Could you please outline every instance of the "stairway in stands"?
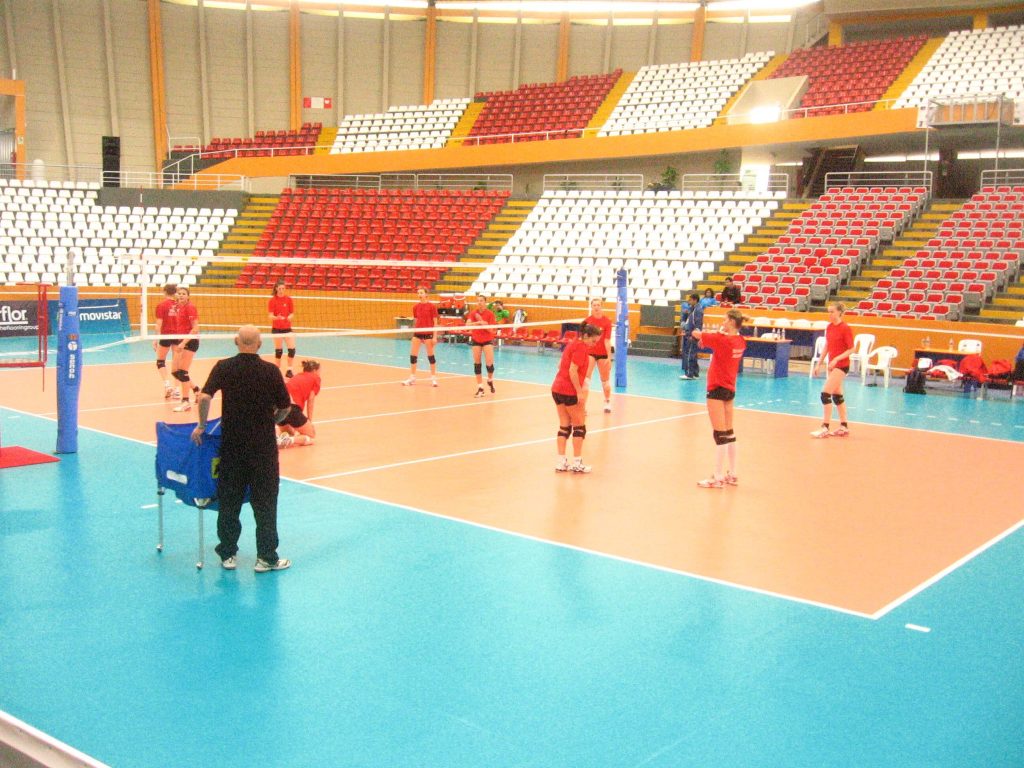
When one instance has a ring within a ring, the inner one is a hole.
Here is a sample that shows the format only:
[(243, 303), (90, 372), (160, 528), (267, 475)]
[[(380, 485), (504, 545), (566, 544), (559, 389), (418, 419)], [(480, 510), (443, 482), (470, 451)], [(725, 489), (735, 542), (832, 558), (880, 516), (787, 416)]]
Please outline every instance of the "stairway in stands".
[[(536, 205), (536, 201), (526, 200), (509, 200), (485, 229), (468, 249), (466, 254), (459, 258), (459, 263), (489, 264), (499, 252), (501, 248), (519, 228)], [(467, 293), (473, 282), (481, 273), (481, 268), (475, 267), (461, 269), (457, 265), (446, 272), (433, 287), (434, 293)]]
[[(225, 237), (217, 253), (219, 257), (241, 258), (251, 256), (280, 199), (280, 195), (253, 195), (248, 198), (246, 205), (237, 218), (234, 225)], [(228, 264), (216, 262), (205, 267), (197, 283), (202, 286), (235, 286), (242, 267), (242, 263), (232, 263)]]
[(1015, 281), (1010, 283), (1005, 291), (997, 293), (993, 299), (983, 307), (976, 318), (970, 317), (968, 319), (1007, 324), (1013, 324), (1017, 321), (1024, 320), (1024, 277), (1020, 277)]
[(462, 146), (464, 137), (468, 136), (485, 105), (485, 101), (472, 102), (468, 105), (454, 128), (450, 137), (447, 142), (446, 146)]
[(596, 111), (583, 132), (583, 136), (596, 136), (600, 129), (609, 118), (623, 95), (637, 73), (633, 72), (623, 72), (620, 76)]
[(804, 198), (817, 198), (824, 194), (826, 175), (830, 173), (850, 173), (862, 170), (865, 153), (859, 145), (842, 146), (814, 149), (804, 162), (802, 177), (804, 184), (801, 194)]

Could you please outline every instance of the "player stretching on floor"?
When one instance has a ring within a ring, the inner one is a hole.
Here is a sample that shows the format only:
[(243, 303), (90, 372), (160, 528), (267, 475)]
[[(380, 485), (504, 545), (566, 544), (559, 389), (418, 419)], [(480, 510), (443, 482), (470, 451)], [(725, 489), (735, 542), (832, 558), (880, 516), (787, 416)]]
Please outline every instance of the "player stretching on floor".
[[(602, 329), (584, 323), (580, 327), (578, 338), (567, 344), (563, 351), (558, 370), (552, 385), (552, 395), (557, 409), (559, 424), (557, 439), (558, 461), (555, 468), (556, 472), (590, 473), (591, 467), (583, 464), (582, 453), (586, 430), (586, 403), (589, 381), (587, 374), (593, 352), (603, 333)], [(574, 460), (570, 465), (566, 454), (567, 444), (571, 434)]]
[(320, 390), (321, 380), (319, 373), (320, 365), (316, 360), (303, 360), (302, 365), (302, 372), (287, 381), (286, 386), (292, 403), (287, 416), (281, 424), (277, 443), (279, 447), (286, 448), (292, 445), (303, 446), (313, 445), (316, 432), (312, 419), (315, 399)]
[[(166, 367), (166, 359), (174, 343), (171, 339), (161, 339), (153, 341), (153, 346), (156, 353), (156, 367), (163, 381), (165, 398), (180, 397), (178, 390), (172, 385), (169, 372)], [(155, 334), (160, 337), (165, 331), (164, 327), (168, 312), (175, 303), (177, 284), (169, 283), (164, 286), (163, 290), (165, 297), (155, 309)]]
[[(485, 395), (482, 377), (481, 353), (483, 353), (487, 371), (487, 384), (492, 394), (496, 391), (493, 382), (494, 368), (494, 352), (493, 341), (495, 337), (494, 329), (471, 329), (472, 350), (477, 389), (475, 397), (479, 398)], [(468, 313), (465, 324), (471, 326), (478, 325), (483, 326), (496, 324), (494, 314), (487, 308), (486, 296), (477, 296), (475, 307)]]
[(271, 321), (271, 332), (273, 339), (277, 365), (280, 371), (283, 354), (282, 339), (287, 347), (288, 364), (286, 378), (290, 378), (294, 375), (293, 370), (293, 362), (296, 354), (295, 337), (292, 327), (292, 319), (294, 312), (294, 304), (292, 298), (287, 295), (287, 287), (284, 280), (278, 280), (274, 286), (272, 296), (268, 303), (268, 310)]
[(180, 382), (181, 403), (173, 409), (176, 413), (191, 410), (189, 399), (192, 392), (199, 393), (199, 388), (193, 385), (188, 373), (195, 353), (199, 347), (199, 338), (198, 311), (190, 301), (190, 290), (183, 286), (178, 286), (176, 293), (176, 302), (168, 311), (164, 325), (166, 332), (179, 337), (173, 342), (174, 348), (172, 367), (172, 377)]
[[(846, 437), (849, 433), (844, 393), (844, 382), (850, 366), (850, 356), (853, 351), (853, 335), (849, 325), (842, 320), (846, 306), (842, 303), (836, 302), (829, 305), (829, 315), (830, 321), (825, 331), (828, 364), (827, 368), (828, 374), (821, 393), (821, 401), (823, 405), (823, 419), (822, 426), (810, 434), (816, 438), (824, 438), (830, 436)], [(841, 426), (830, 432), (830, 420), (833, 402), (836, 406)], [(824, 358), (818, 361), (813, 372), (816, 377)]]
[(415, 331), (411, 340), (410, 357), (410, 375), (408, 379), (403, 381), (403, 385), (410, 386), (415, 384), (418, 355), (421, 344), (425, 345), (428, 353), (428, 360), (430, 369), (432, 386), (437, 387), (435, 350), (436, 342), (436, 331), (423, 332), (419, 329), (434, 329), (438, 324), (438, 312), (436, 306), (428, 300), (428, 295), (426, 289), (420, 288), (418, 292), (419, 301), (413, 308), (414, 327)]
[[(698, 487), (719, 489), (727, 485), (737, 486), (736, 438), (733, 429), (733, 409), (737, 377), (746, 345), (745, 339), (739, 333), (745, 318), (739, 310), (732, 309), (727, 312), (718, 332), (693, 331), (693, 337), (705, 347), (712, 350), (711, 362), (707, 375), (707, 407), (716, 446), (716, 457), (715, 470), (712, 477), (698, 482)], [(723, 472), (726, 462), (728, 458), (728, 470)]]
[(610, 413), (612, 409), (610, 400), (611, 394), (610, 374), (612, 361), (611, 356), (611, 348), (612, 326), (610, 318), (603, 312), (603, 302), (601, 298), (594, 298), (591, 302), (591, 314), (584, 320), (584, 324), (598, 328), (601, 332), (601, 336), (590, 351), (590, 361), (586, 376), (588, 383), (595, 367), (598, 369), (602, 385), (604, 400), (604, 412)]

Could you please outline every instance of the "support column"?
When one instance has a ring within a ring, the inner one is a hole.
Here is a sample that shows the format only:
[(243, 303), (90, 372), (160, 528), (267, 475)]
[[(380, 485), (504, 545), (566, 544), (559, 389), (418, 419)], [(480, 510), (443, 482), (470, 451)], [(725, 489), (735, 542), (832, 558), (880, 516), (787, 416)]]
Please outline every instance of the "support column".
[(202, 124), (201, 125), (202, 135), (201, 139), (203, 144), (209, 144), (212, 135), (208, 66), (206, 25), (204, 0), (197, 0), (197, 25), (199, 60), (200, 91)]
[(646, 64), (649, 66), (654, 66), (656, 59), (657, 36), (659, 27), (659, 20), (656, 10), (653, 16), (652, 23), (649, 28), (648, 36), (647, 57)]
[(245, 8), (245, 73), (247, 108), (247, 127), (248, 135), (255, 136), (255, 106), (253, 34), (253, 12), (250, 4), (247, 0)]
[(346, 114), (344, 105), (345, 93), (345, 25), (344, 6), (339, 3), (338, 8), (338, 16), (336, 32), (337, 39), (336, 74), (335, 115), (335, 125), (339, 124), (341, 117)]
[(559, 26), (558, 47), (556, 82), (565, 82), (568, 78), (569, 49), (570, 41), (570, 22), (567, 14), (563, 14), (560, 20)]
[(390, 6), (387, 6), (383, 15), (381, 77), (381, 93), (382, 99), (381, 112), (386, 112), (390, 105), (390, 49), (391, 45), (390, 34)]
[(66, 164), (70, 166), (76, 165), (74, 147), (71, 129), (71, 122), (64, 53), (64, 47), (59, 5), (59, 0), (51, 0), (54, 46), (57, 68), (58, 92), (59, 96), (64, 139)]
[(981, 12), (973, 15), (973, 29), (977, 30), (989, 28), (989, 17), (987, 13)]
[(290, 15), (289, 24), (290, 82), (290, 129), (294, 131), (300, 129), (302, 122), (302, 84), (301, 61), (301, 28), (299, 6), (296, 0), (291, 0), (289, 11)]
[(695, 12), (694, 19), (694, 26), (692, 36), (690, 61), (694, 62), (700, 62), (703, 58), (703, 54), (707, 12), (705, 4), (702, 2)]
[(147, 0), (149, 49), (153, 122), (153, 132), (155, 159), (154, 170), (159, 172), (167, 153), (166, 104), (164, 70), (164, 59), (162, 47), (162, 23), (160, 13), (160, 0)]
[(522, 40), (523, 24), (522, 11), (520, 10), (517, 15), (517, 20), (514, 41), (513, 64), (513, 75), (510, 89), (515, 90), (520, 86), (522, 54)]
[(604, 42), (603, 65), (602, 73), (611, 73), (611, 59), (614, 24), (614, 12), (609, 12)]
[[(25, 153), (26, 112), (25, 107), (25, 81), (18, 80), (0, 79), (0, 95), (14, 97), (14, 134), (16, 155), (15, 160), (18, 164), (15, 170), (15, 177), (19, 179), (25, 179), (25, 164), (27, 160)], [(3, 158), (3, 162), (7, 162), (8, 158)]]
[(844, 42), (844, 28), (842, 24), (830, 20), (828, 32), (828, 47), (835, 47), (842, 46)]
[(469, 64), (470, 69), (469, 74), (469, 87), (468, 89), (470, 97), (475, 96), (477, 89), (476, 85), (477, 79), (478, 59), (479, 37), (479, 11), (474, 8), (471, 30), (471, 34)]
[(434, 100), (436, 53), (437, 10), (435, 6), (429, 5), (426, 12), (426, 22), (424, 40), (423, 85), (423, 104), (429, 104)]

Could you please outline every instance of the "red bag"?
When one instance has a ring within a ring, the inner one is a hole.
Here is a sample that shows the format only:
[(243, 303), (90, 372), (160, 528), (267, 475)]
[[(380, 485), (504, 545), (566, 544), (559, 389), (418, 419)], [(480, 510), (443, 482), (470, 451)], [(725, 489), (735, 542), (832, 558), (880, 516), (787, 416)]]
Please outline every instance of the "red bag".
[(989, 380), (986, 366), (982, 358), (979, 354), (972, 354), (964, 357), (959, 366), (960, 373), (966, 378), (970, 378), (979, 383), (985, 383)]

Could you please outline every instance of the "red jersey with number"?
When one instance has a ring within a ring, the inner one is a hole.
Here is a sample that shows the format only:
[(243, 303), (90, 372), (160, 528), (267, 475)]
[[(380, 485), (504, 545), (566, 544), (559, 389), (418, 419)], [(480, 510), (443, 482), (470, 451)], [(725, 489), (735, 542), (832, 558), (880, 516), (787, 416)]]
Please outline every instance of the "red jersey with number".
[(319, 374), (312, 372), (302, 372), (287, 380), (286, 387), (293, 403), (303, 410), (306, 410), (306, 405), (311, 394), (315, 395), (320, 393), (321, 381)]
[(193, 326), (198, 318), (197, 308), (189, 302), (182, 304), (175, 302), (173, 306), (168, 309), (163, 328), (163, 334), (181, 337), (191, 334)]
[(559, 394), (568, 395), (578, 395), (577, 391), (569, 376), (570, 366), (575, 363), (578, 370), (578, 376), (581, 382), (585, 378), (589, 362), (590, 351), (584, 341), (576, 340), (566, 346), (563, 351), (559, 367), (552, 385), (552, 391)]
[(414, 305), (413, 310), (414, 328), (433, 328), (436, 324), (438, 317), (438, 312), (436, 306), (430, 302), (420, 302)]
[(268, 311), (273, 316), (272, 325), (272, 329), (283, 330), (291, 330), (291, 322), (290, 317), (294, 311), (293, 299), (289, 296), (275, 296), (271, 297), (268, 303)]
[[(825, 330), (826, 343), (828, 356), (830, 361), (834, 361), (838, 356), (853, 348), (853, 336), (851, 328), (844, 321), (837, 324), (829, 323)], [(848, 357), (838, 364), (842, 367), (849, 367), (849, 359)]]
[[(482, 321), (488, 325), (496, 325), (494, 313), (487, 309), (480, 310), (474, 309), (469, 312), (466, 319), (467, 323), (473, 323)], [(473, 341), (479, 344), (490, 343), (495, 337), (495, 331), (492, 329), (478, 329), (474, 328), (470, 334)]]
[(602, 331), (601, 336), (592, 349), (589, 354), (594, 355), (608, 355), (609, 351), (608, 343), (611, 337), (612, 325), (610, 318), (605, 315), (598, 317), (591, 315), (584, 320), (584, 323), (598, 328)]
[(158, 321), (160, 321), (160, 334), (166, 334), (168, 330), (167, 318), (169, 310), (177, 303), (174, 299), (166, 299), (158, 304), (155, 310), (155, 316)]
[(712, 357), (707, 376), (707, 391), (711, 391), (719, 387), (735, 392), (738, 373), (746, 346), (746, 341), (742, 335), (729, 335), (712, 332), (702, 334), (700, 342), (701, 346), (712, 350)]

